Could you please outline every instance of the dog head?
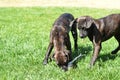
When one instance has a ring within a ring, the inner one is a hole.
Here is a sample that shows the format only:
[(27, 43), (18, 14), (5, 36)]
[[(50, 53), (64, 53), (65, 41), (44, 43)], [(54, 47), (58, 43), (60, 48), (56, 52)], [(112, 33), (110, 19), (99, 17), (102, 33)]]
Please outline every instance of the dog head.
[(71, 22), (71, 25), (76, 24), (77, 24), (77, 26), (80, 32), (80, 35), (78, 35), (82, 38), (84, 38), (88, 35), (88, 31), (91, 26), (93, 22), (93, 19), (89, 16), (83, 16), (79, 18), (77, 18)]
[(59, 51), (55, 53), (53, 57), (55, 58), (53, 59), (57, 62), (55, 63), (64, 70), (67, 70), (67, 65), (70, 60), (70, 54), (69, 56), (70, 52), (71, 51), (66, 50), (64, 51)]

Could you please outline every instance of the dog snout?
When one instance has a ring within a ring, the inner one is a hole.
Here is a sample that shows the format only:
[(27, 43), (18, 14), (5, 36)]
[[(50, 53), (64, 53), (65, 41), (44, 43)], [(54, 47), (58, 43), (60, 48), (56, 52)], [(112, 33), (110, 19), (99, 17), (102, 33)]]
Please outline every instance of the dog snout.
[(84, 38), (84, 35), (80, 34), (80, 38)]

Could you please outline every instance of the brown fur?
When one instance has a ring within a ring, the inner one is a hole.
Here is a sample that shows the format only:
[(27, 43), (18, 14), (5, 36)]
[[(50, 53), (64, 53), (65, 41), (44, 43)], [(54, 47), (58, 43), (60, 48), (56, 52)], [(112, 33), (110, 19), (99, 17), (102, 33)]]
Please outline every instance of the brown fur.
[(92, 17), (88, 16), (83, 16), (74, 20), (73, 23), (77, 23), (79, 31), (80, 31), (80, 37), (83, 38), (87, 36), (89, 36), (87, 37), (91, 40), (89, 41), (92, 41), (94, 47), (93, 56), (90, 63), (90, 67), (91, 65), (92, 67), (95, 62), (102, 47), (101, 44), (102, 42), (107, 40), (113, 36), (114, 36), (116, 40), (117, 40), (119, 44), (117, 48), (113, 51), (112, 50), (112, 54), (116, 54), (118, 51), (119, 49), (120, 51), (120, 14), (113, 14), (109, 15), (105, 17), (98, 19), (93, 19)]
[(67, 69), (67, 65), (68, 63), (71, 59), (71, 52), (72, 54), (71, 48), (71, 44), (69, 36), (69, 31), (71, 30), (74, 40), (75, 44), (74, 45), (75, 49), (77, 49), (77, 31), (75, 25), (74, 25), (70, 27), (70, 21), (71, 23), (73, 19), (74, 21), (74, 18), (71, 14), (67, 13), (62, 14), (58, 19), (57, 18), (53, 25), (53, 27), (50, 34), (50, 41), (47, 51), (46, 55), (44, 59), (43, 64), (47, 64), (48, 63), (48, 59), (51, 52), (54, 46), (54, 58), (58, 66), (64, 68), (62, 69)]

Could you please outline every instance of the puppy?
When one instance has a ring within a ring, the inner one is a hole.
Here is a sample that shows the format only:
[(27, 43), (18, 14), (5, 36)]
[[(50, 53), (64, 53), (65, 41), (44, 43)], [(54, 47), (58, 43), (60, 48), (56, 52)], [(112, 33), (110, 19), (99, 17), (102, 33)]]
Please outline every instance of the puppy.
[(113, 14), (109, 15), (105, 17), (98, 19), (93, 19), (92, 17), (88, 16), (83, 16), (74, 20), (71, 24), (76, 23), (80, 33), (80, 37), (83, 38), (85, 38), (87, 35), (90, 40), (91, 41), (92, 41), (94, 49), (93, 51), (93, 55), (90, 63), (90, 67), (92, 67), (93, 66), (95, 62), (102, 47), (101, 44), (102, 42), (107, 40), (111, 38), (113, 36), (114, 36), (116, 40), (117, 40), (119, 45), (118, 46), (115, 50), (112, 51), (112, 54), (116, 54), (120, 49), (120, 14)]
[(71, 52), (72, 54), (71, 48), (71, 44), (69, 36), (69, 31), (71, 31), (74, 39), (74, 48), (77, 49), (77, 35), (76, 24), (73, 24), (70, 28), (70, 24), (74, 19), (75, 18), (71, 15), (73, 14), (65, 13), (63, 14), (57, 18), (53, 25), (53, 27), (50, 33), (50, 41), (46, 54), (44, 59), (43, 64), (47, 64), (48, 62), (49, 57), (51, 52), (54, 46), (54, 52), (53, 56), (55, 60), (57, 65), (63, 69), (65, 70), (67, 69), (67, 65), (70, 60), (71, 62)]

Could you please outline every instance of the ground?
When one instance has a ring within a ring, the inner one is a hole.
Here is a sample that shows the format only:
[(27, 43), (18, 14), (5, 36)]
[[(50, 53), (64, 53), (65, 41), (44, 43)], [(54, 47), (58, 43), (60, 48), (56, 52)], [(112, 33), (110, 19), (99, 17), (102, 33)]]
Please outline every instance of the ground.
[[(97, 18), (103, 17), (109, 14), (118, 13), (120, 13), (120, 9), (107, 9), (109, 5), (105, 6), (101, 6), (99, 7), (99, 5), (104, 5), (106, 4), (102, 4), (102, 0), (101, 0), (101, 4), (95, 3), (99, 0), (91, 0), (94, 2), (84, 0), (84, 2), (75, 0), (68, 0), (64, 0), (58, 1), (54, 0), (43, 0), (45, 1), (37, 0), (0, 0), (0, 53), (0, 80), (120, 80), (120, 53), (119, 51), (117, 55), (110, 55), (111, 51), (115, 49), (118, 45), (118, 44), (114, 38), (112, 38), (102, 44), (102, 49), (96, 62), (96, 63), (93, 68), (89, 69), (89, 63), (92, 56), (93, 51), (93, 47), (91, 42), (90, 42), (88, 38), (83, 39), (79, 38), (78, 39), (78, 52), (74, 51), (73, 45), (74, 41), (70, 32), (70, 36), (72, 47), (72, 52), (73, 58), (80, 54), (81, 53), (86, 55), (77, 61), (77, 67), (74, 69), (71, 68), (68, 72), (64, 72), (56, 65), (55, 61), (49, 62), (46, 66), (42, 64), (48, 45), (49, 41), (49, 37), (51, 28), (54, 21), (60, 14), (67, 12), (73, 14), (75, 18), (80, 16), (87, 15)], [(35, 6), (51, 6), (77, 6), (75, 7), (70, 7), (72, 8), (64, 7), (32, 7)], [(118, 4), (117, 0), (116, 1), (116, 2), (110, 5), (117, 4), (109, 7), (114, 7)], [(96, 7), (102, 8), (107, 8), (105, 9), (99, 9)], [(105, 0), (105, 3), (110, 4)], [(86, 4), (85, 1), (90, 3)], [(89, 7), (90, 5), (90, 8), (86, 8), (87, 6)], [(94, 7), (95, 5), (95, 8), (91, 8), (92, 6)], [(8, 7), (6, 8), (1, 8), (3, 7)], [(24, 7), (22, 8), (17, 8), (19, 7)], [(89, 6), (87, 5), (90, 4)], [(118, 8), (120, 7), (115, 7)]]
[(40, 6), (44, 6), (42, 7), (49, 6), (60, 6), (75, 7), (86, 7), (99, 8), (103, 8), (116, 9), (120, 9), (120, 4), (119, 6), (120, 0), (0, 0), (0, 7), (27, 7)]

